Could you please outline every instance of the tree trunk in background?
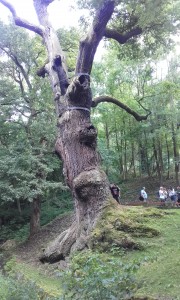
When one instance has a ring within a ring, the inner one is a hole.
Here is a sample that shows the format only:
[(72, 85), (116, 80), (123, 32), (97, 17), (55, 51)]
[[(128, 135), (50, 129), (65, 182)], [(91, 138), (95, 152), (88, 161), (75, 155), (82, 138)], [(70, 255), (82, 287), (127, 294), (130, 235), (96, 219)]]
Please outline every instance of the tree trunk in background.
[(177, 143), (175, 129), (173, 121), (171, 126), (172, 130), (172, 139), (173, 145), (174, 161), (174, 165), (175, 177), (177, 186), (179, 186), (179, 154), (178, 147)]
[(133, 171), (133, 176), (136, 177), (137, 176), (136, 172), (135, 159), (135, 146), (133, 141), (131, 144), (132, 161)]
[[(160, 139), (160, 138), (159, 136), (157, 144), (158, 150), (158, 154), (160, 166), (161, 172), (161, 177), (163, 177), (164, 166), (163, 161), (162, 151), (162, 147)], [(162, 179), (163, 181), (163, 178)]]
[(158, 154), (156, 147), (155, 140), (155, 138), (153, 138), (153, 143), (154, 155), (156, 164), (156, 168), (158, 176), (160, 183), (161, 185), (162, 183), (161, 168), (161, 167), (159, 163)]
[(22, 214), (21, 203), (20, 204), (20, 199), (17, 199), (17, 205), (18, 211), (20, 215)]
[(36, 196), (38, 197), (34, 198), (32, 203), (31, 204), (31, 211), (30, 228), (30, 237), (31, 237), (39, 231), (40, 227), (40, 217), (41, 205), (41, 201), (40, 196)]
[(142, 175), (147, 173), (147, 164), (146, 149), (146, 145), (144, 145), (141, 141), (139, 145), (140, 147), (140, 171), (141, 177)]
[(148, 156), (148, 141), (147, 136), (145, 131), (144, 130), (145, 142), (146, 148), (145, 152), (146, 160), (146, 170), (149, 177), (150, 177), (149, 161)]
[[(116, 117), (114, 121), (115, 129), (115, 133), (116, 147), (118, 154), (118, 167), (119, 179), (123, 179), (121, 177), (123, 173), (123, 167), (122, 152), (122, 138), (121, 138), (119, 143), (119, 138), (117, 126)], [(122, 132), (121, 133), (122, 135)]]
[(166, 142), (167, 156), (167, 176), (166, 176), (168, 180), (170, 177), (170, 153), (169, 146), (167, 138), (167, 134), (165, 137)]
[[(110, 146), (109, 129), (107, 122), (105, 120), (105, 133), (106, 141), (106, 145), (108, 152), (109, 155)], [(107, 177), (109, 173), (109, 164), (107, 164), (106, 171)]]

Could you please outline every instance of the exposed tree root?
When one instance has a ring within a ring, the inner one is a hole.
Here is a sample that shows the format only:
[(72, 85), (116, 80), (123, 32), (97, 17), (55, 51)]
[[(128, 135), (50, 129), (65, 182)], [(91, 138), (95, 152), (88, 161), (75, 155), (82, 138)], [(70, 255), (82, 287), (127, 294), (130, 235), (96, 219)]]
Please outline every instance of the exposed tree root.
[(70, 251), (72, 246), (76, 241), (76, 226), (75, 222), (74, 222), (71, 227), (60, 234), (57, 239), (54, 240), (45, 250), (43, 254), (40, 258), (40, 261), (44, 263), (45, 262), (54, 263), (60, 260), (64, 260), (66, 256), (70, 254)]

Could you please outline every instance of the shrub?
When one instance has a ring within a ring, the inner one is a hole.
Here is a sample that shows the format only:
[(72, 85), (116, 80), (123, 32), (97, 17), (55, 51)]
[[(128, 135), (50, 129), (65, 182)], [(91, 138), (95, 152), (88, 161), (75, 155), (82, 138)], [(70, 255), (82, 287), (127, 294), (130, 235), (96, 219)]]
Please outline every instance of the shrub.
[(100, 254), (89, 252), (79, 254), (75, 256), (72, 260), (71, 265), (69, 270), (62, 274), (62, 278), (64, 290), (61, 300), (65, 299), (82, 300), (101, 300), (131, 299), (137, 289), (137, 284), (134, 276), (140, 264), (125, 264), (121, 262), (119, 258), (108, 258)]
[(52, 300), (56, 299), (47, 295), (46, 294), (42, 289), (38, 288), (34, 282), (25, 280), (21, 275), (14, 277), (14, 278), (9, 276), (7, 277), (3, 276), (0, 272), (0, 299), (3, 300)]

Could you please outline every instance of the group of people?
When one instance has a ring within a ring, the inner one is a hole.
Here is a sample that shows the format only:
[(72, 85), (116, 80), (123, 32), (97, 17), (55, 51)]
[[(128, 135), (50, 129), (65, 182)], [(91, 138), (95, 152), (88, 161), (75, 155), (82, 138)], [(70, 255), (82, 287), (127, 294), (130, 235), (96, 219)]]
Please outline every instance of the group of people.
[[(173, 202), (172, 203), (178, 207), (180, 207), (180, 186), (177, 187), (176, 192), (175, 189), (172, 187), (168, 188), (170, 189), (166, 189), (166, 188), (161, 186), (159, 189), (158, 193), (158, 197), (161, 202), (164, 203), (169, 199)], [(113, 197), (119, 204), (120, 202), (120, 189), (116, 184), (112, 183), (111, 185), (110, 183), (110, 189)], [(148, 197), (145, 186), (144, 188), (143, 186), (140, 192), (139, 199), (139, 200), (145, 202), (147, 202)]]
[(176, 206), (180, 206), (180, 186), (177, 187), (176, 192), (175, 189), (172, 187), (171, 187), (167, 190), (166, 188), (161, 186), (158, 193), (160, 194), (158, 195), (161, 202), (166, 202), (169, 197), (170, 199)]
[[(169, 199), (173, 202), (172, 203), (178, 207), (180, 207), (180, 186), (178, 186), (176, 192), (175, 189), (172, 187), (171, 187), (167, 190), (166, 188), (161, 186), (159, 189), (158, 193), (158, 197), (161, 202), (164, 203)], [(147, 197), (148, 199), (147, 193), (145, 189), (145, 187), (143, 187), (140, 192), (139, 200), (144, 201), (142, 202), (147, 202)]]

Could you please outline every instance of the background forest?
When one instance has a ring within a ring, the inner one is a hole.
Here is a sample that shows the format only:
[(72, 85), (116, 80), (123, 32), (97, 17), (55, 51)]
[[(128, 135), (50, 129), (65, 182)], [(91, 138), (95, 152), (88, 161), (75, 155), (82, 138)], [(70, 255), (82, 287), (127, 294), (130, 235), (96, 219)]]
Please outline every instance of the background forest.
[[(156, 32), (145, 36), (145, 43), (134, 38), (120, 48), (116, 44), (105, 39), (102, 55), (95, 60), (91, 76), (91, 85), (94, 99), (104, 94), (110, 96), (112, 101), (102, 101), (92, 112), (92, 122), (98, 130), (98, 152), (104, 169), (110, 182), (116, 183), (121, 189), (122, 205), (130, 199), (137, 200), (142, 183), (157, 182), (148, 188), (153, 200), (156, 196), (156, 189), (161, 185), (167, 185), (171, 183), (176, 187), (180, 185), (179, 176), (180, 119), (179, 115), (180, 103), (180, 53), (177, 35), (167, 35), (159, 28), (159, 39), (156, 39)], [(56, 219), (60, 215), (65, 216), (72, 212), (73, 208), (71, 193), (64, 179), (62, 162), (59, 158), (54, 146), (57, 134), (56, 129), (57, 123), (52, 92), (48, 79), (44, 73), (44, 78), (37, 76), (47, 57), (41, 39), (16, 26), (11, 21), (8, 25), (0, 21), (0, 175), (0, 244), (12, 239), (19, 243), (35, 237), (37, 244), (36, 236), (43, 226)], [(83, 268), (78, 272), (89, 272), (89, 282), (83, 282), (78, 293), (88, 285), (90, 292), (92, 281), (96, 279), (90, 277), (99, 263), (98, 279), (106, 273), (111, 274), (113, 278), (111, 282), (121, 276), (119, 269), (123, 271), (121, 286), (122, 294), (126, 289), (127, 284), (132, 291), (137, 288), (131, 276), (139, 267), (139, 257), (135, 253), (136, 264), (128, 253), (129, 265), (120, 262), (113, 257), (108, 261), (97, 254), (90, 253), (75, 258), (73, 262), (73, 268), (67, 276), (72, 288), (79, 283), (70, 281), (71, 275), (77, 272), (77, 265)], [(67, 58), (68, 64), (68, 77), (72, 79), (80, 39), (86, 29), (86, 20), (81, 18), (81, 29), (74, 28), (66, 29), (62, 28), (57, 30), (63, 50)], [(25, 283), (21, 287), (29, 293), (29, 299), (52, 299), (41, 295), (41, 290), (36, 291), (34, 285), (30, 286)], [(152, 211), (145, 212), (140, 210), (141, 214), (146, 217), (161, 218), (164, 213)], [(113, 255), (125, 255), (116, 249), (116, 245), (112, 245), (111, 251)], [(12, 260), (6, 267), (7, 272), (16, 266)], [(158, 236), (159, 224), (156, 229), (146, 235)], [(0, 276), (0, 284), (9, 284), (16, 289), (13, 282), (4, 283), (4, 278)], [(144, 117), (144, 120), (138, 121), (133, 111)], [(171, 226), (170, 217), (166, 216), (165, 226)], [(60, 275), (50, 268), (48, 275)], [(132, 212), (134, 220), (138, 217), (139, 212)], [(102, 294), (102, 299), (109, 299), (110, 295)], [(130, 218), (131, 213), (125, 211), (125, 218)], [(124, 295), (118, 294), (119, 298), (111, 299), (126, 299)], [(137, 226), (136, 231), (140, 228), (133, 221), (131, 226)], [(134, 248), (141, 249), (138, 241)], [(63, 299), (76, 299), (72, 295)], [(86, 6), (86, 1), (80, 1), (82, 6)], [(164, 231), (164, 235), (168, 236), (170, 231)], [(160, 246), (154, 241), (155, 249)], [(173, 219), (178, 222), (177, 214)], [(173, 240), (178, 249), (178, 242)], [(17, 300), (24, 299), (17, 295)], [(140, 21), (145, 24), (145, 18)], [(169, 250), (174, 245), (170, 243)], [(48, 290), (47, 295), (52, 295)], [(121, 100), (118, 104), (116, 99)]]

